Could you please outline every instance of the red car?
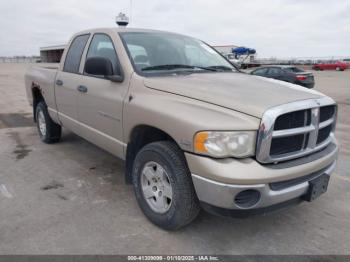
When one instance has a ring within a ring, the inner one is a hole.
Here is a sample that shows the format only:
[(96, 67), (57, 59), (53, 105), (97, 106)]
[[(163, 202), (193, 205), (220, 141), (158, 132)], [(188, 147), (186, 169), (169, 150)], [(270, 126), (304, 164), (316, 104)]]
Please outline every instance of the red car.
[(349, 65), (350, 64), (338, 61), (334, 63), (327, 63), (317, 64), (313, 65), (313, 69), (316, 70), (332, 70), (343, 71), (349, 68)]

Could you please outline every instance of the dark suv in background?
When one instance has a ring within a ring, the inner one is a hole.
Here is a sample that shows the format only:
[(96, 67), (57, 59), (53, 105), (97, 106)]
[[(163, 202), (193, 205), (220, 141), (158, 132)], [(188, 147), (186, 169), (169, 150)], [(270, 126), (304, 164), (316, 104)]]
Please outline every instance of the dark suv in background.
[(249, 74), (256, 75), (271, 78), (284, 81), (303, 86), (309, 88), (313, 88), (315, 83), (313, 74), (309, 72), (306, 72), (303, 70), (294, 66), (284, 66), (280, 65), (282, 66), (267, 66), (256, 69)]

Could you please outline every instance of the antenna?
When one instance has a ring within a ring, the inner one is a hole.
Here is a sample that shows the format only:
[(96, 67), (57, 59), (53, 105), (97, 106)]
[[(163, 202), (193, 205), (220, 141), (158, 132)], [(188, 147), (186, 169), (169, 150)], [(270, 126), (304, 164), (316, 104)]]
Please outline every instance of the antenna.
[(130, 0), (130, 11), (129, 9), (130, 15), (130, 25), (132, 22), (132, 12), (133, 2), (134, 1)]
[(118, 25), (118, 26), (122, 27), (126, 27), (129, 23), (129, 19), (124, 13), (120, 12), (118, 16), (116, 18), (116, 22)]

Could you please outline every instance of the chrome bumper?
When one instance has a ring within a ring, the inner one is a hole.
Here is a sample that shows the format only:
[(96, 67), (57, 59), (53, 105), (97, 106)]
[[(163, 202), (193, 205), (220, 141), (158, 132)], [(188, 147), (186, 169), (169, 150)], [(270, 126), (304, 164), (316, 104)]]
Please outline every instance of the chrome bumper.
[[(193, 183), (198, 197), (200, 201), (213, 206), (227, 209), (242, 210), (258, 209), (268, 207), (294, 199), (298, 198), (307, 193), (309, 186), (309, 182), (305, 181), (295, 185), (279, 190), (272, 190), (269, 184), (243, 185), (235, 185), (218, 182), (193, 174), (192, 175)], [(234, 200), (237, 194), (245, 190), (250, 190), (248, 189), (259, 191), (260, 193), (260, 199), (252, 206), (245, 208), (237, 205)], [(337, 162), (335, 160), (327, 169), (322, 171), (320, 175), (325, 174), (331, 175), (334, 170)]]

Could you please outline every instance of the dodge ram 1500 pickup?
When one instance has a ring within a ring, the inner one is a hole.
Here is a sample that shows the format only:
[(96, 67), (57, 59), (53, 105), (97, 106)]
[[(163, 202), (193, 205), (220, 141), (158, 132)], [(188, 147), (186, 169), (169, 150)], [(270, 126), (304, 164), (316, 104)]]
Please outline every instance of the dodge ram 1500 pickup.
[(41, 140), (46, 143), (54, 143), (60, 140), (62, 126), (124, 160), (126, 182), (132, 184), (139, 205), (146, 217), (155, 224), (167, 230), (175, 230), (190, 223), (202, 208), (213, 213), (237, 216), (270, 211), (303, 201), (312, 201), (327, 190), (330, 176), (335, 167), (338, 149), (334, 133), (338, 108), (332, 99), (320, 93), (291, 84), (242, 73), (205, 42), (179, 34), (150, 30), (118, 28), (86, 30), (73, 36), (64, 52), (58, 68), (31, 67), (26, 74), (25, 83), (28, 99), (33, 108), (34, 117)]

